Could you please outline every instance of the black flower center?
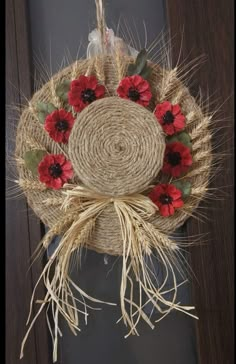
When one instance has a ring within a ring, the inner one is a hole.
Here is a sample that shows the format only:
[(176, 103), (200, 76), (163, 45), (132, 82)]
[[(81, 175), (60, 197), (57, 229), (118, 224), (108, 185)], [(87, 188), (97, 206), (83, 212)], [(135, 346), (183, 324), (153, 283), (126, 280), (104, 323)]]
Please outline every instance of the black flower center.
[(55, 125), (56, 129), (60, 132), (63, 132), (68, 130), (68, 121), (64, 120), (60, 120), (58, 121), (57, 121)]
[(166, 194), (161, 194), (159, 198), (159, 202), (160, 200), (161, 204), (165, 205), (163, 204), (171, 204), (173, 200), (172, 197)]
[(171, 152), (167, 154), (167, 157), (168, 163), (172, 165), (173, 166), (178, 166), (176, 165), (180, 164), (182, 157), (181, 159), (181, 154), (178, 152)]
[(164, 124), (170, 124), (174, 122), (174, 116), (171, 111), (167, 111), (163, 117)]
[(49, 171), (50, 175), (54, 178), (57, 178), (61, 176), (62, 172), (62, 169), (60, 164), (58, 163), (54, 164), (53, 164), (49, 167)]
[(130, 100), (135, 101), (139, 100), (140, 96), (140, 95), (139, 91), (132, 87), (128, 90), (128, 96)]
[(84, 102), (88, 102), (90, 103), (96, 100), (96, 98), (95, 91), (91, 89), (87, 88), (89, 89), (85, 89), (81, 94), (81, 97), (83, 101)]

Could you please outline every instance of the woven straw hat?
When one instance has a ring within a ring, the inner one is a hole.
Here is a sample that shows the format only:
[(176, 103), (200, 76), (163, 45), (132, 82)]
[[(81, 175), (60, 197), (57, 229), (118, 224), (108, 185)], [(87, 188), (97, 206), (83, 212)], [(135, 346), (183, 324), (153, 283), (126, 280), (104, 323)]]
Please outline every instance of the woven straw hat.
[[(26, 151), (37, 149), (44, 149), (49, 153), (58, 154), (63, 153), (72, 163), (75, 175), (71, 183), (82, 184), (96, 192), (111, 196), (125, 195), (142, 191), (148, 193), (151, 185), (166, 180), (161, 171), (165, 147), (165, 141), (164, 134), (160, 125), (153, 114), (156, 104), (166, 99), (173, 104), (179, 104), (183, 113), (186, 117), (186, 126), (185, 130), (191, 137), (193, 163), (185, 178), (191, 182), (192, 190), (191, 195), (186, 199), (184, 208), (175, 211), (175, 214), (166, 218), (158, 214), (151, 218), (151, 222), (162, 231), (168, 234), (181, 225), (192, 213), (197, 206), (207, 187), (211, 160), (210, 132), (208, 128), (208, 119), (204, 117), (203, 113), (188, 90), (172, 72), (161, 69), (158, 65), (149, 63), (152, 70), (152, 74), (149, 80), (153, 97), (150, 104), (146, 109), (134, 102), (125, 100), (117, 96), (116, 90), (121, 79), (125, 76), (130, 57), (122, 58), (123, 74), (118, 74), (121, 60), (117, 60), (107, 56), (94, 59), (77, 61), (73, 64), (57, 74), (35, 94), (21, 116), (17, 132), (16, 145), (16, 155), (18, 161), (22, 161)], [(103, 98), (92, 103), (76, 116), (76, 120), (69, 139), (69, 143), (64, 145), (56, 143), (48, 134), (38, 120), (36, 105), (40, 102), (56, 104), (59, 108), (64, 106), (54, 92), (64, 79), (72, 80), (89, 73), (105, 84), (106, 92)], [(29, 204), (45, 225), (52, 227), (61, 218), (60, 200), (63, 196), (63, 190), (55, 190), (46, 188), (22, 163), (18, 162), (19, 178), (22, 187), (27, 197)], [(122, 255), (122, 243), (119, 222), (113, 206), (106, 208), (96, 220), (95, 228), (87, 244), (89, 248), (93, 249), (99, 252), (117, 255)], [(163, 96), (163, 84), (172, 78), (170, 86)]]

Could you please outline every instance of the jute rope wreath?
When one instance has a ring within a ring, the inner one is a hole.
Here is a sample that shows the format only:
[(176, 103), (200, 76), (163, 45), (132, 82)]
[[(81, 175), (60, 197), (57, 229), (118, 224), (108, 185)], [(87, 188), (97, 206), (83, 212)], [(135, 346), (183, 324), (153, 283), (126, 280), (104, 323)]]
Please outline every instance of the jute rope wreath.
[[(178, 286), (173, 267), (173, 257), (178, 249), (177, 243), (169, 237), (194, 211), (207, 189), (212, 156), (210, 142), (209, 117), (205, 116), (188, 90), (179, 79), (177, 68), (168, 71), (149, 61), (145, 50), (136, 53), (106, 27), (102, 2), (97, 0), (98, 28), (93, 34), (95, 40), (90, 42), (87, 59), (77, 61), (57, 74), (35, 94), (23, 112), (18, 126), (16, 142), (16, 154), (19, 176), (18, 182), (25, 194), (29, 204), (49, 230), (42, 240), (41, 245), (46, 250), (55, 235), (61, 236), (60, 243), (48, 261), (34, 289), (30, 307), (29, 322), (31, 316), (35, 290), (42, 279), (48, 292), (40, 303), (38, 312), (31, 322), (22, 344), (21, 358), (26, 339), (33, 325), (43, 308), (51, 306), (55, 326), (53, 330), (48, 322), (54, 345), (53, 360), (57, 361), (58, 328), (58, 314), (62, 315), (74, 334), (79, 328), (79, 312), (87, 316), (87, 300), (102, 302), (86, 294), (69, 276), (69, 265), (71, 254), (85, 247), (101, 253), (122, 256), (122, 271), (120, 293), (121, 318), (128, 329), (127, 335), (138, 334), (137, 325), (141, 317), (153, 329), (154, 324), (145, 312), (145, 306), (150, 303), (164, 316), (174, 309), (195, 317), (190, 311), (195, 308), (176, 303)], [(165, 271), (163, 282), (156, 283), (155, 274), (146, 263), (146, 259), (157, 256)], [(172, 276), (173, 288), (166, 289), (167, 276)], [(134, 298), (134, 284), (139, 286), (139, 299)], [(82, 300), (75, 298), (72, 291), (77, 291)], [(167, 299), (167, 294), (172, 293), (172, 299)], [(78, 308), (79, 303), (84, 306), (84, 310)]]

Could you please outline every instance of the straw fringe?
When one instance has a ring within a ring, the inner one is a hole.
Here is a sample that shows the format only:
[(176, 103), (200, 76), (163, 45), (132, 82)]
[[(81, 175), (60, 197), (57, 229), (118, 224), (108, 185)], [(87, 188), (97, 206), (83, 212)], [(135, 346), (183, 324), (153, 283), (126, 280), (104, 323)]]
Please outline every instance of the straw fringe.
[[(61, 222), (60, 226), (56, 226), (46, 234), (42, 242), (44, 247), (48, 246), (50, 240), (58, 233), (65, 229), (65, 224), (69, 224), (70, 226), (63, 235), (59, 245), (47, 263), (34, 288), (30, 304), (30, 309), (27, 324), (28, 326), (32, 313), (32, 308), (36, 289), (40, 281), (43, 280), (47, 292), (43, 300), (39, 301), (40, 307), (37, 313), (31, 322), (22, 342), (21, 349), (20, 358), (23, 357), (25, 343), (36, 320), (46, 305), (48, 310), (50, 306), (52, 310), (53, 321), (55, 325), (53, 334), (47, 312), (47, 323), (52, 337), (53, 345), (53, 362), (57, 362), (58, 334), (61, 335), (60, 329), (58, 325), (59, 312), (67, 323), (72, 332), (76, 335), (79, 330), (79, 318), (78, 313), (84, 314), (86, 320), (88, 315), (87, 310), (87, 306), (93, 308), (86, 304), (85, 299), (89, 300), (96, 303), (102, 303), (110, 305), (116, 305), (96, 299), (86, 293), (71, 280), (69, 276), (69, 266), (71, 255), (74, 250), (81, 249), (91, 234), (95, 223), (94, 219), (87, 220), (82, 215), (76, 220), (73, 214), (69, 217)], [(75, 299), (70, 285), (81, 295), (82, 300)], [(84, 310), (78, 309), (76, 301), (83, 306)], [(55, 262), (55, 269), (52, 273)]]
[[(176, 243), (172, 241), (164, 234), (146, 221), (156, 212), (156, 207), (148, 197), (138, 193), (127, 196), (112, 197), (98, 194), (81, 186), (65, 184), (63, 191), (64, 197), (61, 207), (63, 215), (60, 221), (52, 227), (42, 240), (42, 244), (46, 249), (54, 236), (60, 234), (62, 238), (59, 245), (47, 263), (35, 286), (31, 300), (28, 324), (32, 313), (32, 307), (36, 289), (42, 279), (47, 291), (43, 301), (38, 301), (40, 307), (29, 327), (22, 343), (21, 354), (22, 359), (25, 343), (34, 323), (44, 307), (51, 305), (53, 318), (55, 325), (54, 334), (47, 317), (48, 323), (53, 342), (53, 362), (57, 361), (58, 334), (61, 335), (58, 323), (58, 317), (61, 313), (74, 335), (79, 329), (79, 320), (78, 313), (88, 316), (85, 298), (95, 302), (104, 303), (112, 305), (111, 303), (98, 300), (90, 296), (80, 289), (69, 277), (69, 268), (70, 258), (73, 251), (82, 249), (92, 235), (95, 225), (96, 219), (109, 204), (113, 204), (119, 220), (123, 244), (123, 262), (120, 291), (120, 302), (122, 318), (129, 330), (126, 336), (133, 335), (138, 335), (137, 325), (141, 318), (153, 329), (154, 325), (144, 312), (144, 308), (150, 301), (158, 311), (165, 316), (173, 309), (181, 311), (195, 318), (189, 311), (195, 307), (181, 306), (176, 300), (178, 287), (171, 259), (172, 253), (177, 247)], [(159, 287), (155, 286), (153, 279), (156, 273), (149, 270), (145, 261), (145, 257), (151, 257), (153, 249), (157, 252), (165, 270), (165, 277), (163, 283), (159, 282)], [(83, 297), (83, 301), (78, 301), (83, 305), (84, 310), (78, 309), (70, 285)], [(163, 290), (170, 273), (173, 280), (173, 288), (167, 291)], [(134, 285), (135, 281), (139, 286), (139, 298), (137, 304), (134, 297)], [(173, 295), (170, 301), (165, 298), (165, 294), (173, 290)], [(143, 303), (142, 292), (146, 294), (146, 301)], [(51, 279), (52, 269), (56, 262), (55, 270)], [(164, 305), (165, 309), (160, 307), (160, 303)]]

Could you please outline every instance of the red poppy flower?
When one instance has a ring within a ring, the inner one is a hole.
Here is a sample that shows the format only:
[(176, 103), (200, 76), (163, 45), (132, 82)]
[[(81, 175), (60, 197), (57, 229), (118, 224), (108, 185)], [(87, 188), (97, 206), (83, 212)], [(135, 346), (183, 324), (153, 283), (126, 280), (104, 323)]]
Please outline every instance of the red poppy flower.
[(149, 195), (149, 198), (158, 206), (160, 213), (162, 216), (166, 216), (173, 215), (175, 211), (176, 208), (182, 207), (184, 203), (182, 199), (182, 192), (173, 185), (171, 184), (161, 184), (154, 187), (154, 188)]
[(86, 76), (82, 75), (77, 79), (72, 81), (70, 85), (70, 90), (68, 94), (68, 98), (69, 104), (73, 106), (76, 112), (80, 112), (81, 111), (89, 104), (94, 101), (103, 97), (105, 93), (105, 88), (103, 85), (99, 85), (97, 80), (95, 76)]
[(63, 185), (63, 184), (73, 177), (73, 172), (71, 162), (66, 160), (65, 156), (62, 154), (55, 155), (51, 154), (45, 156), (38, 166), (38, 170), (39, 176), (40, 181), (46, 184), (46, 186), (55, 189), (60, 189)]
[(180, 142), (174, 142), (166, 145), (166, 148), (164, 158), (164, 164), (162, 170), (163, 173), (168, 174), (174, 177), (179, 177), (181, 174), (186, 172), (192, 164), (192, 157), (190, 151), (190, 149)]
[(45, 122), (44, 128), (49, 134), (51, 138), (57, 142), (62, 143), (67, 143), (69, 138), (69, 136), (75, 120), (72, 114), (63, 109), (59, 109), (61, 110), (56, 110), (54, 111), (46, 117)]
[(121, 80), (121, 81), (117, 89), (117, 93), (119, 97), (126, 99), (129, 99), (143, 106), (148, 106), (151, 98), (152, 98), (152, 95), (150, 89), (149, 83), (139, 75), (132, 75), (134, 76), (127, 77)]
[(185, 116), (181, 113), (181, 109), (179, 105), (178, 104), (174, 105), (167, 101), (157, 105), (155, 110), (154, 113), (157, 119), (162, 126), (162, 127), (164, 131), (167, 135), (172, 135), (182, 130), (185, 126)]

